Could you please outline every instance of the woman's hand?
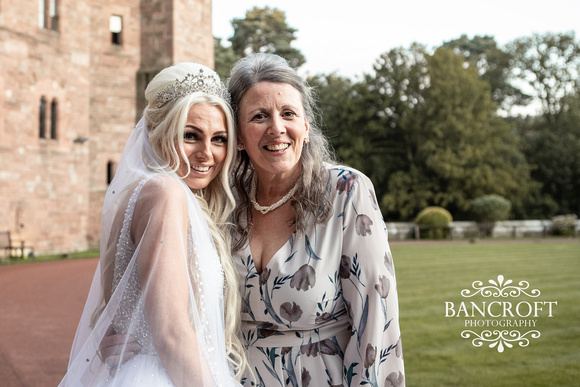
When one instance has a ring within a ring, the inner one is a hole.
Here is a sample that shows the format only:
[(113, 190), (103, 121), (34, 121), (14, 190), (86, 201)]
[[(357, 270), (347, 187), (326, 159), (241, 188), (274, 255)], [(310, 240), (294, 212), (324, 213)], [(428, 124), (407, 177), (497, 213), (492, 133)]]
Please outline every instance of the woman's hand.
[(110, 371), (111, 377), (115, 374), (117, 369), (123, 364), (133, 357), (140, 349), (140, 345), (136, 341), (132, 335), (116, 334), (112, 326), (109, 326), (105, 335), (100, 344), (99, 348), (100, 356), (106, 366)]

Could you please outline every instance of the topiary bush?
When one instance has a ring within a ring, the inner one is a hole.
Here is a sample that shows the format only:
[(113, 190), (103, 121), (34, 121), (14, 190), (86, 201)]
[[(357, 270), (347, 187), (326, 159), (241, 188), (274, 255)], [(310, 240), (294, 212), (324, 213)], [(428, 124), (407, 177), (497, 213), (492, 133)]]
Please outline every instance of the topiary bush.
[(506, 220), (509, 218), (511, 210), (511, 203), (508, 199), (496, 194), (491, 194), (478, 197), (470, 201), (471, 212), (475, 221), (478, 223), (494, 223), (501, 220)]
[(483, 237), (491, 235), (495, 222), (508, 219), (511, 211), (511, 203), (508, 199), (496, 194), (491, 194), (478, 197), (470, 201), (470, 209), (474, 220), (479, 224), (481, 237)]
[(575, 227), (577, 218), (577, 214), (570, 214), (564, 215), (556, 216), (552, 218), (551, 234), (558, 236), (565, 236), (569, 237), (571, 236), (575, 236)]
[(451, 214), (444, 208), (435, 206), (431, 206), (422, 210), (415, 218), (414, 223), (419, 226), (420, 238), (423, 239), (448, 239), (450, 231), (449, 227), (453, 219)]

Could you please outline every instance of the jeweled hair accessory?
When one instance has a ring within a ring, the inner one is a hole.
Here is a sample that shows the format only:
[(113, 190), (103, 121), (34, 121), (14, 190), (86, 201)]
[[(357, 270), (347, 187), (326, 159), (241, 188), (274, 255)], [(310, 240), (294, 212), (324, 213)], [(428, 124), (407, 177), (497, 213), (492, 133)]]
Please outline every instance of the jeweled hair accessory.
[(188, 73), (181, 81), (176, 79), (175, 83), (172, 83), (166, 86), (161, 92), (157, 94), (157, 102), (154, 108), (159, 108), (168, 102), (174, 99), (180, 98), (195, 92), (202, 92), (222, 98), (228, 103), (230, 103), (230, 96), (225, 85), (217, 77), (217, 75), (211, 74), (205, 75), (203, 69), (200, 69), (198, 74), (194, 74)]

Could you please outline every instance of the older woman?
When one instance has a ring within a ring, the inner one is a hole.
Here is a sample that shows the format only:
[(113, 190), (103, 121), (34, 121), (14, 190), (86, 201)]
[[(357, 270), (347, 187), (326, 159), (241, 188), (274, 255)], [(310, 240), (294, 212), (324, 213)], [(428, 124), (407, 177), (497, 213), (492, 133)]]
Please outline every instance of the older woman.
[(256, 385), (269, 387), (276, 385), (311, 386), (345, 385), (404, 386), (404, 369), (399, 325), (396, 280), (384, 222), (370, 180), (357, 170), (333, 164), (327, 141), (316, 126), (311, 91), (285, 60), (275, 55), (255, 54), (240, 60), (232, 70), (228, 85), (236, 120), (239, 156), (235, 168), (234, 182), (238, 197), (234, 221), (237, 231), (234, 246), (234, 260), (242, 286), (242, 338), (253, 373), (243, 380), (248, 386), (254, 378)]

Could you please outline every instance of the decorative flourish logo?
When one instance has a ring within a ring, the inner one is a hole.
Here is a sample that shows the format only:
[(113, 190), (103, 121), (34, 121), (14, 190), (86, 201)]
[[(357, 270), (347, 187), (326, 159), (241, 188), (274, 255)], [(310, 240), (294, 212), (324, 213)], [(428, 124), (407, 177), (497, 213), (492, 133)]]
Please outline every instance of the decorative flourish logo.
[(460, 294), (464, 297), (472, 297), (480, 293), (484, 297), (517, 297), (524, 294), (530, 297), (538, 297), (541, 292), (537, 289), (533, 289), (529, 294), (525, 290), (529, 288), (529, 283), (526, 281), (519, 281), (519, 286), (511, 285), (514, 281), (510, 280), (504, 281), (503, 275), (499, 275), (497, 278), (497, 282), (491, 278), (489, 281), (490, 285), (483, 286), (483, 282), (479, 281), (474, 281), (472, 284), (473, 289), (478, 290), (472, 294), (470, 289), (463, 289)]
[(497, 280), (492, 279), (488, 280), (489, 285), (484, 285), (483, 281), (475, 281), (471, 284), (473, 289), (464, 289), (459, 293), (466, 298), (471, 298), (478, 296), (484, 299), (494, 298), (499, 300), (471, 301), (467, 303), (463, 301), (456, 306), (453, 302), (445, 302), (446, 311), (445, 318), (465, 318), (464, 327), (474, 328), (491, 327), (499, 328), (494, 330), (487, 329), (479, 332), (469, 329), (461, 331), (461, 338), (471, 339), (472, 344), (476, 347), (480, 347), (485, 343), (489, 343), (489, 348), (496, 348), (500, 354), (507, 348), (513, 348), (515, 342), (521, 347), (527, 347), (532, 339), (541, 337), (540, 331), (535, 329), (522, 333), (519, 328), (536, 327), (539, 316), (553, 317), (553, 307), (557, 305), (557, 301), (549, 301), (507, 300), (521, 297), (538, 298), (542, 293), (537, 289), (527, 290), (531, 287), (527, 281), (519, 281), (517, 285), (510, 279), (505, 280), (504, 275), (498, 275)]
[(460, 333), (463, 338), (470, 338), (472, 334), (476, 337), (472, 339), (472, 344), (476, 347), (482, 346), (484, 342), (490, 342), (489, 347), (492, 348), (497, 347), (498, 352), (503, 352), (505, 347), (511, 348), (514, 346), (510, 342), (517, 342), (522, 347), (526, 347), (529, 343), (529, 339), (525, 337), (529, 334), (531, 338), (536, 338), (540, 337), (540, 332), (536, 330), (532, 330), (527, 332), (522, 335), (519, 331), (515, 330), (510, 331), (506, 330), (485, 330), (478, 334), (470, 330), (465, 330)]

